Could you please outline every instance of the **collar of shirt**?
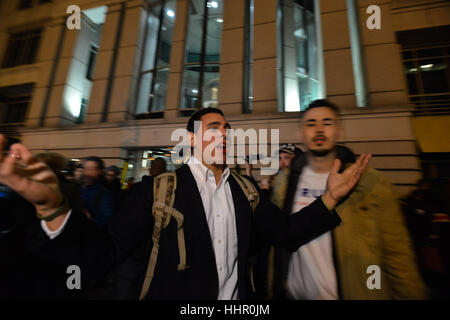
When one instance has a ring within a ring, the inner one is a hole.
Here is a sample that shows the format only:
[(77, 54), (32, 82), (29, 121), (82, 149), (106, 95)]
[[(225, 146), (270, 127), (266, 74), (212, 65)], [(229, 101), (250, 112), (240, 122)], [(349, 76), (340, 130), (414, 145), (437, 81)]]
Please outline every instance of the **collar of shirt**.
[[(215, 181), (213, 172), (198, 160), (193, 157), (187, 161), (187, 165), (188, 165), (195, 179), (200, 192), (208, 180), (208, 175), (210, 175)], [(226, 182), (228, 179), (230, 174), (230, 170), (227, 166), (221, 176), (220, 182), (216, 187), (220, 187), (222, 183)]]

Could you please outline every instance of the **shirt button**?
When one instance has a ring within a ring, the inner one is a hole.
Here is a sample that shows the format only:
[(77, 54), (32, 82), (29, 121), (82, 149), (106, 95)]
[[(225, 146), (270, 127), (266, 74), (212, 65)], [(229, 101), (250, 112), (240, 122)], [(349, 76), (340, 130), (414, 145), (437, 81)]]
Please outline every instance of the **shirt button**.
[(222, 267), (221, 268), (220, 266), (219, 271), (222, 271)]
[(215, 215), (218, 217), (220, 217), (220, 215)]
[(220, 245), (222, 241), (220, 240), (218, 240), (218, 242)]

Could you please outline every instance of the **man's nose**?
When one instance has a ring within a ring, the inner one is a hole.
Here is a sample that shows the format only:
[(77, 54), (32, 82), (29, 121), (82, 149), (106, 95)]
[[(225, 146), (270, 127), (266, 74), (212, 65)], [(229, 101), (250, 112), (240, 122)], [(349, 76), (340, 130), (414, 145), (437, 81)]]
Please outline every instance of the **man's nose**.
[(316, 133), (323, 133), (324, 131), (324, 126), (321, 124), (320, 124), (316, 126)]

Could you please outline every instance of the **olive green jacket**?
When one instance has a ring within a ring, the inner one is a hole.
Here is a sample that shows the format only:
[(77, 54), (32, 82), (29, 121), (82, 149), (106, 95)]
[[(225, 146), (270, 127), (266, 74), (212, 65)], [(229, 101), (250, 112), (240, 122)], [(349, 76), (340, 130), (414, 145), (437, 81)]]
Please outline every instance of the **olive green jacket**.
[[(335, 208), (343, 222), (333, 230), (334, 251), (340, 291), (340, 297), (344, 299), (427, 299), (427, 291), (418, 270), (416, 258), (412, 246), (412, 242), (404, 218), (389, 182), (381, 173), (369, 167), (364, 173), (359, 182), (348, 198)], [(371, 270), (370, 266), (380, 266), (379, 289), (373, 288), (376, 283), (376, 267)]]
[[(391, 184), (378, 170), (367, 168), (360, 180), (348, 197), (339, 204), (336, 209), (342, 221), (340, 225), (333, 230), (334, 261), (338, 282), (339, 295), (341, 299), (427, 299), (427, 290), (419, 273), (411, 239), (400, 207), (392, 191)], [(285, 214), (290, 214), (299, 178), (306, 163), (306, 155), (293, 159), (283, 210)], [(353, 160), (353, 153), (347, 148), (338, 145), (337, 155), (347, 167)], [(377, 283), (376, 278), (378, 273), (380, 288), (371, 288)], [(287, 275), (287, 261), (282, 272)], [(373, 270), (379, 268), (379, 272)]]

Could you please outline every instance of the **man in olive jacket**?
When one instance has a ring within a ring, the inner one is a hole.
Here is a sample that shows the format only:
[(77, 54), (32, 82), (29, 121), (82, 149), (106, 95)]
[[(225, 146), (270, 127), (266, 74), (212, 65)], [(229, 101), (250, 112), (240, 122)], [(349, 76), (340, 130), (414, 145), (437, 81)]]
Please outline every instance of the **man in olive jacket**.
[[(403, 217), (388, 180), (375, 169), (367, 168), (351, 193), (339, 203), (336, 209), (342, 220), (341, 224), (333, 230), (315, 239), (293, 253), (285, 255), (282, 279), (286, 279), (285, 286), (287, 297), (291, 299), (427, 299), (426, 289), (419, 273), (409, 234)], [(354, 161), (354, 155), (349, 149), (336, 145), (339, 132), (338, 108), (327, 100), (315, 100), (304, 112), (301, 125), (304, 144), (307, 151), (292, 161), (283, 212), (288, 215), (305, 206), (323, 192), (323, 182), (336, 158), (342, 162), (341, 171)]]

